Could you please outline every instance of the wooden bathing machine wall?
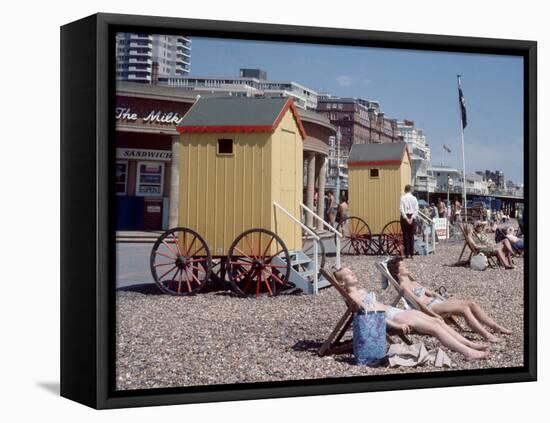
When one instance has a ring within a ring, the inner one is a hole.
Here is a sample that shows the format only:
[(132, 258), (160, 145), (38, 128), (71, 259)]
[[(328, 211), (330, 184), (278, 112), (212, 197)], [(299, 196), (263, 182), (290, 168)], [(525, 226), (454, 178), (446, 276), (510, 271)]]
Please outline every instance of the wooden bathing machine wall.
[(395, 144), (376, 144), (354, 145), (352, 149), (348, 163), (349, 184), (349, 215), (365, 219), (373, 234), (379, 234), (385, 225), (391, 221), (400, 219), (399, 204), (406, 185), (411, 183), (411, 161), (405, 144), (401, 143)]
[[(302, 200), (303, 172), (303, 138), (296, 121), (297, 117), (290, 108), (282, 109), (283, 115), (273, 132), (247, 133), (243, 132), (199, 133), (181, 133), (180, 138), (180, 175), (179, 226), (192, 228), (204, 238), (214, 256), (224, 256), (235, 239), (243, 232), (252, 228), (262, 228), (270, 230), (278, 234), (289, 250), (301, 250), (301, 228), (279, 210), (274, 210), (273, 203), (277, 202), (299, 219), (300, 213), (299, 205)], [(233, 154), (218, 154), (218, 143), (220, 139), (233, 140)], [(245, 253), (250, 254), (250, 246), (244, 243), (238, 246)], [(264, 234), (261, 241), (266, 246), (270, 238)], [(275, 254), (275, 243), (268, 252)]]

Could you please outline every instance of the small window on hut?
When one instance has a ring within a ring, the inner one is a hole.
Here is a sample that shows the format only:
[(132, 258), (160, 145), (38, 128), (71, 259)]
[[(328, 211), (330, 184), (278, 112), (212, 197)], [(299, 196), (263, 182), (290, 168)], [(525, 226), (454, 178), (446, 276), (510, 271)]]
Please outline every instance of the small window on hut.
[(218, 139), (217, 152), (218, 155), (232, 155), (234, 154), (233, 149), (233, 140), (231, 139)]
[(377, 169), (370, 169), (370, 178), (379, 178), (379, 169), (375, 168)]

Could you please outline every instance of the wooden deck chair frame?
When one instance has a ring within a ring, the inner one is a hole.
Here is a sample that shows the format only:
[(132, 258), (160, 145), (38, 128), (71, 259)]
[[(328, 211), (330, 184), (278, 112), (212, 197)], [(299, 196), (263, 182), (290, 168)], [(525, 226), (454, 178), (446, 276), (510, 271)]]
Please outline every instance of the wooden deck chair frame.
[[(465, 226), (467, 224), (459, 224), (458, 225), (463, 235), (464, 239), (464, 244), (458, 259), (457, 263), (461, 263), (465, 264), (469, 263), (472, 256), (480, 253), (480, 249), (476, 247), (471, 237), (467, 233)], [(489, 266), (492, 268), (496, 268), (499, 262), (495, 261), (494, 255), (489, 255), (485, 254), (487, 258)], [(469, 248), (470, 252), (468, 257), (465, 261), (461, 261), (467, 247)]]
[[(396, 297), (392, 303), (394, 307), (402, 300), (406, 307), (414, 309), (428, 314), (418, 301), (417, 298), (411, 295), (403, 289), (399, 283), (393, 278), (386, 265), (385, 262), (377, 262), (376, 267), (380, 272), (388, 281), (390, 285), (394, 288), (397, 293)], [(455, 316), (446, 316), (444, 319), (447, 324), (454, 326), (459, 330), (464, 330)], [(436, 293), (437, 297), (440, 299), (445, 300), (442, 296)], [(413, 281), (415, 279), (410, 276)], [(435, 315), (435, 313), (431, 312)]]
[[(346, 310), (337, 323), (327, 339), (323, 344), (318, 351), (318, 356), (323, 356), (348, 352), (352, 350), (352, 339), (341, 341), (342, 338), (351, 326), (353, 319), (353, 313), (359, 311), (360, 308), (344, 289), (336, 280), (333, 274), (325, 269), (321, 269), (320, 272), (330, 283), (342, 297), (346, 305)], [(390, 335), (397, 335), (407, 344), (412, 344), (411, 340), (405, 335), (401, 334), (397, 334), (389, 332), (386, 336), (389, 343), (394, 343)]]

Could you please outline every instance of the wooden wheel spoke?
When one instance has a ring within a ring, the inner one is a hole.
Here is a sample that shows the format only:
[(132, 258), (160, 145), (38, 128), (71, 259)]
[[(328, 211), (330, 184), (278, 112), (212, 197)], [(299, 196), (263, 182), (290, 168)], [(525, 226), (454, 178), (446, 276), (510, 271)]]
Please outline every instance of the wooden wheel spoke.
[(159, 280), (162, 280), (164, 276), (165, 276), (171, 272), (176, 268), (178, 267), (175, 264), (173, 267), (166, 272), (161, 276), (160, 275)]
[(286, 285), (286, 283), (276, 275), (275, 274), (274, 272), (270, 272), (270, 277), (273, 277), (275, 280), (276, 281), (282, 285)]
[(171, 256), (159, 251), (155, 251), (155, 254), (160, 255), (162, 256), (170, 259), (174, 259), (174, 260), (178, 257), (176, 256)]
[(173, 262), (169, 262), (167, 263), (158, 263), (154, 264), (154, 267), (159, 267), (163, 266), (172, 265), (175, 263)]
[(262, 270), (261, 274), (262, 278), (264, 281), (270, 295), (273, 295), (273, 293), (270, 286), (268, 281), (267, 278), (264, 278), (264, 273)]
[(176, 247), (177, 252), (179, 256), (183, 255), (180, 249), (179, 244), (179, 240), (174, 231), (171, 235), (174, 241), (173, 241)]
[(189, 272), (187, 268), (185, 270), (186, 276), (185, 280), (188, 290), (188, 292), (192, 292), (192, 288), (190, 283)]
[(230, 264), (236, 265), (240, 265), (249, 266), (253, 264), (251, 262), (243, 261), (230, 261)]
[[(253, 270), (252, 268), (248, 269), (243, 269), (241, 265), (241, 268), (243, 271), (237, 274), (235, 277), (237, 279), (245, 275), (245, 278), (250, 277), (251, 274)], [(238, 281), (241, 282), (242, 282), (242, 280)], [(236, 271), (238, 271), (237, 269)]]
[[(249, 248), (252, 256), (256, 259), (257, 257), (254, 253), (253, 255), (254, 250), (252, 246), (250, 238), (247, 236), (245, 236), (245, 238), (247, 242)], [(246, 254), (239, 250), (241, 253), (242, 254), (246, 255)], [(237, 249), (238, 251), (238, 249), (235, 245), (235, 249)], [(248, 258), (248, 255), (247, 256)]]
[(252, 261), (255, 260), (249, 256), (241, 250), (236, 246), (233, 248), (238, 252)]
[(178, 252), (171, 247), (165, 240), (166, 239), (162, 239), (162, 243), (171, 251), (176, 255), (176, 257), (178, 256)]
[(358, 233), (359, 233), (361, 229), (365, 228), (368, 226), (363, 222), (359, 222), (362, 226), (359, 227)]
[(192, 259), (187, 262), (194, 263), (205, 262), (209, 259), (205, 258), (200, 258), (202, 259)]
[(272, 243), (275, 238), (273, 237), (272, 236), (267, 246), (264, 251), (263, 250), (262, 256), (266, 256), (267, 252), (269, 249)]
[(273, 257), (277, 257), (277, 256), (285, 251), (286, 250), (282, 249), (278, 251), (273, 255), (271, 256), (271, 260), (269, 261), (271, 261)]
[(174, 275), (174, 281), (178, 276), (179, 275), (177, 287), (177, 293), (180, 294), (181, 292), (181, 277), (182, 269), (178, 268), (175, 274)]
[(258, 256), (259, 258), (262, 253), (262, 246), (261, 242), (262, 236), (262, 232), (258, 232)]
[(343, 242), (346, 242), (346, 244), (344, 244), (341, 246), (341, 250), (345, 249), (346, 248), (350, 245), (351, 241), (351, 239), (346, 237), (346, 240)]
[(201, 267), (193, 266), (192, 265), (190, 266), (189, 267), (200, 272), (205, 272), (207, 271), (203, 268), (205, 267)]
[(205, 246), (204, 245), (200, 245), (202, 246), (193, 253), (194, 254), (189, 254), (190, 257), (193, 257), (197, 255), (197, 253), (203, 250), (205, 250)]
[(192, 257), (196, 255), (195, 253), (193, 254), (189, 254), (189, 253), (192, 249), (194, 245), (197, 238), (198, 237), (194, 237), (188, 249), (187, 249), (185, 254), (187, 255), (188, 254)]

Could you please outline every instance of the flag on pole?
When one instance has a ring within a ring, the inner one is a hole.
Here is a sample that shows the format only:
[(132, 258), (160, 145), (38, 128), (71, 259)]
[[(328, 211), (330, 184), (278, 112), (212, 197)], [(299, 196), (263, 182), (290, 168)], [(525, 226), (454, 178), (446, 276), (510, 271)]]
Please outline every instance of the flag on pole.
[(458, 88), (459, 94), (459, 101), (461, 109), (462, 125), (463, 130), (467, 125), (467, 117), (466, 112), (465, 101), (461, 87), (460, 82), (460, 77), (459, 79), (459, 84)]

